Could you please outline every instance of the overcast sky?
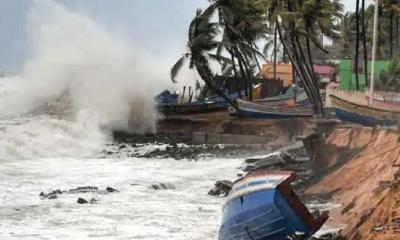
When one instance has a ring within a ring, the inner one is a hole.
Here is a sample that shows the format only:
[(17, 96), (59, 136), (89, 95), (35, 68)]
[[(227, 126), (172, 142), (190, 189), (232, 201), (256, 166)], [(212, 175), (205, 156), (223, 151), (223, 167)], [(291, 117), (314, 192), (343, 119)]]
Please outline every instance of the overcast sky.
[[(178, 57), (185, 47), (186, 35), (187, 27), (197, 8), (204, 8), (207, 4), (207, 0), (55, 0), (67, 7), (82, 12), (88, 15), (101, 25), (105, 26), (111, 32), (121, 32), (131, 40), (134, 47), (152, 55), (168, 56), (167, 58), (174, 59)], [(22, 67), (28, 50), (27, 48), (25, 31), (26, 19), (27, 14), (34, 0), (0, 0), (0, 69), (16, 71)], [(343, 0), (347, 11), (355, 9), (355, 0)]]

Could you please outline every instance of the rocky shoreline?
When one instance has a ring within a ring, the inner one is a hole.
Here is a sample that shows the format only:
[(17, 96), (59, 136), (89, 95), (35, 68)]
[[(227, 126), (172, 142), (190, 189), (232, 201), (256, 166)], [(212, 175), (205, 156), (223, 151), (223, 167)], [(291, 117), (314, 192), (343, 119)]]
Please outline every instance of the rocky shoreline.
[[(140, 148), (149, 144), (162, 146), (159, 148), (153, 149), (145, 153), (135, 152), (131, 152), (131, 157), (146, 158), (154, 158), (159, 159), (170, 158), (178, 160), (200, 160), (208, 158), (227, 158), (231, 157), (243, 159), (243, 164), (238, 170), (237, 176), (240, 177), (249, 172), (261, 170), (271, 170), (294, 171), (297, 175), (297, 179), (293, 184), (293, 188), (301, 192), (300, 197), (304, 202), (312, 203), (311, 210), (317, 212), (322, 209), (325, 205), (331, 203), (330, 199), (325, 196), (310, 195), (302, 194), (314, 176), (309, 154), (302, 141), (293, 142), (288, 146), (268, 146), (268, 144), (260, 145), (248, 144), (250, 145), (225, 145), (219, 144), (215, 145), (195, 144), (190, 143), (190, 134), (179, 133), (160, 133), (153, 135), (141, 135), (121, 133), (114, 133), (114, 139), (118, 147), (114, 151), (125, 150), (131, 148)], [(221, 179), (211, 186), (208, 194), (215, 197), (226, 197), (230, 190), (232, 183), (235, 179)], [(332, 232), (312, 239), (344, 239), (336, 232)], [(155, 189), (163, 189), (162, 185), (157, 185)], [(305, 239), (298, 235), (295, 239)], [(106, 155), (113, 155), (112, 150)]]

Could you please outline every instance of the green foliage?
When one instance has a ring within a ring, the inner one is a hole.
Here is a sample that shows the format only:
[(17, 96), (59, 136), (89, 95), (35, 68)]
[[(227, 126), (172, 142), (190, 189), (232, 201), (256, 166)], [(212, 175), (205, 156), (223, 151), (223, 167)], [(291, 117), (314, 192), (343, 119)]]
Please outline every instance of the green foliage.
[(378, 81), (375, 84), (376, 89), (382, 91), (400, 92), (400, 56), (396, 56), (398, 57), (393, 58), (389, 63), (387, 70), (382, 72), (379, 77)]

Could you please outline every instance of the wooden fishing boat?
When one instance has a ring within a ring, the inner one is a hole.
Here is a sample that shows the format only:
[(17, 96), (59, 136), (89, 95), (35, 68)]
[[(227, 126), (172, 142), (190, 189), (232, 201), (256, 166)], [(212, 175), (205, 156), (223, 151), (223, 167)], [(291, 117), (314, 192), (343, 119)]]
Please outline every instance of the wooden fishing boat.
[(221, 110), (226, 109), (226, 106), (224, 105), (219, 104), (215, 102), (202, 102), (204, 101), (198, 102), (196, 100), (196, 102), (180, 104), (172, 105), (168, 106), (164, 106), (161, 110), (164, 114), (169, 115), (180, 115), (191, 114), (202, 113), (213, 112)]
[(271, 103), (265, 104), (267, 103), (251, 102), (240, 99), (237, 99), (237, 105), (240, 111), (236, 111), (236, 110), (232, 108), (228, 108), (229, 112), (232, 116), (244, 117), (249, 118), (264, 118), (275, 119), (298, 118), (307, 118), (315, 116), (312, 109), (310, 106), (306, 106), (299, 104), (288, 105), (284, 102)]
[(392, 110), (388, 108), (383, 108), (376, 105), (368, 106), (366, 99), (366, 97), (364, 102), (357, 101), (352, 101), (351, 97), (347, 98), (343, 96), (332, 95), (330, 95), (332, 105), (335, 109), (336, 115), (340, 120), (345, 121), (366, 125), (383, 125), (388, 126), (396, 124), (400, 116), (400, 111)]
[[(376, 91), (374, 92), (373, 105), (374, 107), (386, 109), (391, 110), (400, 111), (400, 94), (395, 92), (388, 92)], [(365, 92), (367, 100), (368, 102), (370, 99), (369, 93)]]
[(294, 172), (272, 172), (260, 171), (248, 174), (243, 178), (235, 182), (223, 208), (222, 219), (222, 223), (219, 232), (219, 240), (251, 240), (255, 239), (260, 240), (279, 240), (288, 239), (296, 233), (301, 233), (307, 236), (311, 236), (322, 227), (328, 218), (328, 213), (323, 213), (316, 218), (311, 214), (292, 189), (290, 184), (295, 178)]

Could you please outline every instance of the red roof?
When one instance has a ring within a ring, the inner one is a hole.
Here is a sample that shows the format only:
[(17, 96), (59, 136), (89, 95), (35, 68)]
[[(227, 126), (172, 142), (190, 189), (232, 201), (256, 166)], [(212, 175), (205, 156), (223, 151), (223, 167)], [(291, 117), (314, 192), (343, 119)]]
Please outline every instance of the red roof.
[(318, 65), (314, 65), (314, 72), (319, 75), (330, 75), (336, 72), (335, 68), (331, 66)]

